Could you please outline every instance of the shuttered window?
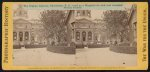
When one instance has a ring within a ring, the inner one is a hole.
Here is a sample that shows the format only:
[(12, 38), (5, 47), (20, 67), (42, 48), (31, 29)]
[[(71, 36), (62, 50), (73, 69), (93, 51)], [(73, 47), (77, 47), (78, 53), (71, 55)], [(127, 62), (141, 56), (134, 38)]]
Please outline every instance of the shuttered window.
[(90, 30), (88, 33), (88, 40), (92, 40), (92, 32)]
[(80, 40), (80, 32), (76, 32), (76, 40)]
[(13, 32), (13, 40), (17, 40), (17, 32)]
[(29, 40), (29, 32), (25, 32), (25, 40)]

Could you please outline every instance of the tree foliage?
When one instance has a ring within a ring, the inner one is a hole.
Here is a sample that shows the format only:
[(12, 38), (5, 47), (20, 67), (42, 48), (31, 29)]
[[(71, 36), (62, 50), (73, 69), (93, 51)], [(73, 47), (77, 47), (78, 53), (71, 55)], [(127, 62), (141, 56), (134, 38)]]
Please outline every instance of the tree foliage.
[(45, 31), (45, 35), (47, 39), (51, 38), (52, 39), (56, 39), (58, 43), (66, 41), (66, 24), (64, 23), (65, 21), (65, 15), (64, 11), (60, 10), (48, 10), (41, 12), (41, 21), (43, 22)]
[(127, 11), (123, 10), (125, 11), (121, 10), (109, 10), (107, 11), (106, 11), (102, 14), (104, 14), (104, 18), (103, 19), (106, 24), (106, 26), (108, 30), (109, 37), (115, 37), (119, 36), (121, 41), (125, 40), (124, 39), (128, 40), (128, 28), (129, 26), (127, 22), (128, 22), (128, 15)]

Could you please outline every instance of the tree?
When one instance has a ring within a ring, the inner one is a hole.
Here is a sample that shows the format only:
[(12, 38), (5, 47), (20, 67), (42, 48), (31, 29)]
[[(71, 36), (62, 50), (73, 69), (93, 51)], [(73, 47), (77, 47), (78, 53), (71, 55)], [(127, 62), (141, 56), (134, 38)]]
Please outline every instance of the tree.
[(65, 15), (64, 11), (62, 10), (48, 10), (41, 12), (41, 18), (40, 18), (43, 24), (45, 31), (45, 35), (44, 35), (48, 41), (49, 44), (49, 39), (53, 39), (54, 41), (58, 43), (58, 44), (66, 41), (66, 34), (67, 36), (66, 29), (66, 24), (64, 23), (66, 18)]
[(104, 14), (103, 20), (104, 20), (106, 24), (105, 24), (107, 28), (108, 32), (109, 38), (114, 37), (118, 37), (118, 35), (122, 43), (124, 40), (128, 40), (129, 36), (128, 35), (128, 28), (129, 26), (127, 22), (128, 20), (128, 15), (127, 11), (123, 10), (109, 10), (107, 11), (106, 11), (102, 14)]

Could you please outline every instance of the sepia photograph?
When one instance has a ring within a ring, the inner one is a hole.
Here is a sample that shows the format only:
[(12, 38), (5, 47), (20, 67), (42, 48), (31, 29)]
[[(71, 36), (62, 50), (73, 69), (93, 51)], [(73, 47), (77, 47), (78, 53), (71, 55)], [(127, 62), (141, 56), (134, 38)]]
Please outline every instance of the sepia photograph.
[(13, 11), (13, 65), (16, 66), (89, 66), (112, 67), (123, 66), (137, 66), (137, 10), (137, 5), (135, 4), (127, 4), (123, 6), (121, 10), (110, 9), (76, 9), (72, 10), (41, 9), (33, 9), (27, 8), (25, 4), (15, 4), (14, 3), (12, 13)]

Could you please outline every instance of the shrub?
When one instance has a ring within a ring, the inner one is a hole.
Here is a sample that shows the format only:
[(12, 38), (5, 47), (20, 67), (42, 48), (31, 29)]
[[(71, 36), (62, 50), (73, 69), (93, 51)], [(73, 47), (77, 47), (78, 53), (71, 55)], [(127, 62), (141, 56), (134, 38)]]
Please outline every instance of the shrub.
[(55, 46), (67, 46), (67, 43), (60, 43)]
[(76, 44), (76, 48), (84, 48), (84, 45), (82, 44)]
[(77, 49), (73, 46), (67, 47), (69, 46), (48, 46), (47, 49), (49, 51), (57, 53), (68, 54), (75, 54), (75, 49)]
[(136, 47), (124, 46), (111, 46), (110, 49), (112, 51), (120, 53), (133, 54), (137, 54), (137, 48)]
[(133, 44), (132, 45), (136, 47), (137, 46), (137, 42), (133, 42)]
[(70, 46), (75, 46), (77, 45), (73, 42), (71, 42)]
[(120, 46), (130, 46), (130, 43), (122, 43), (120, 44), (118, 45)]
[(90, 44), (89, 43), (88, 48), (101, 48), (108, 47), (110, 45), (102, 44)]
[(55, 42), (53, 40), (51, 44), (53, 47), (55, 44)]
[(21, 45), (13, 45), (13, 48), (16, 49), (21, 49)]
[(46, 45), (25, 45), (25, 48), (42, 48), (46, 47)]

